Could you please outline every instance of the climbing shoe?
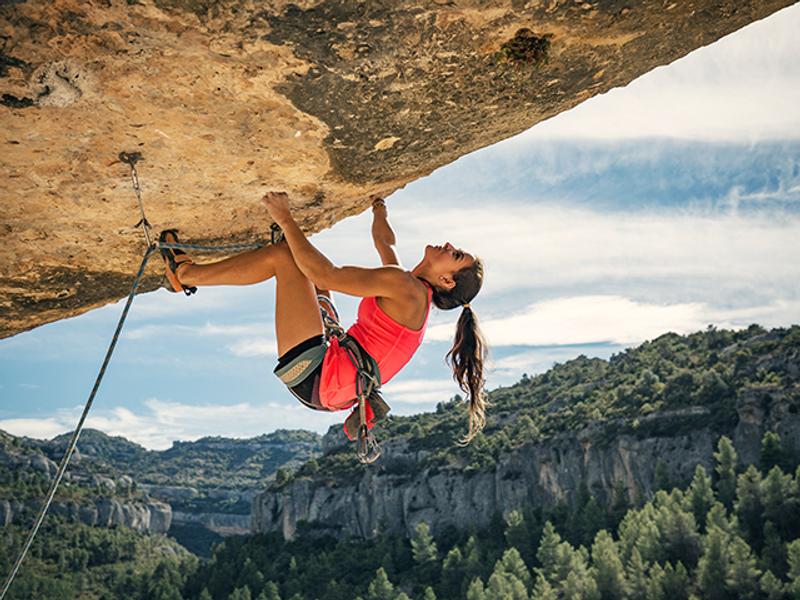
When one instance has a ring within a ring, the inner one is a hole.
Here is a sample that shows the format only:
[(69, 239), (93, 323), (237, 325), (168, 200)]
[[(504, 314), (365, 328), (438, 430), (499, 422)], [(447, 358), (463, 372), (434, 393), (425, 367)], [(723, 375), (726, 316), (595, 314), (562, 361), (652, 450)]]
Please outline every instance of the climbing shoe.
[[(165, 275), (168, 283), (167, 290), (174, 292), (179, 292), (183, 291), (187, 296), (194, 294), (198, 289), (194, 286), (185, 286), (179, 280), (176, 273), (178, 268), (181, 264), (193, 264), (192, 260), (182, 249), (160, 248), (160, 252), (165, 262), (166, 268)], [(171, 229), (162, 231), (159, 237), (159, 241), (165, 243), (180, 243), (177, 234), (177, 230)]]

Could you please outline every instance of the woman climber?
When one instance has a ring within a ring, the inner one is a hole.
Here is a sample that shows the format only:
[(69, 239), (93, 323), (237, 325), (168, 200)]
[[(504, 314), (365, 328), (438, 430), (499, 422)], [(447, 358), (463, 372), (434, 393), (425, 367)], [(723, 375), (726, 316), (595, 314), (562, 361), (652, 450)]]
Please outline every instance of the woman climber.
[[(469, 303), (481, 289), (483, 275), (483, 261), (448, 243), (440, 246), (426, 245), (422, 259), (410, 272), (401, 267), (395, 251), (395, 235), (388, 221), (385, 203), (378, 197), (373, 202), (372, 236), (383, 266), (376, 268), (336, 266), (308, 241), (291, 214), (287, 194), (280, 192), (269, 192), (262, 199), (273, 220), (283, 231), (284, 241), (246, 252), (213, 263), (197, 264), (182, 250), (161, 248), (172, 291), (188, 291), (194, 286), (217, 285), (248, 285), (276, 277), (276, 333), (279, 358), (275, 373), (301, 402), (313, 409), (330, 411), (350, 409), (356, 401), (356, 367), (336, 337), (325, 340), (325, 316), (339, 320), (329, 292), (335, 291), (364, 298), (359, 305), (357, 322), (346, 331), (377, 368), (380, 383), (386, 383), (408, 362), (421, 343), (427, 326), (431, 301), (442, 311), (462, 307), (453, 346), (446, 356), (452, 367), (454, 379), (469, 398), (469, 429), (461, 443), (468, 443), (485, 426), (485, 410), (483, 365), (486, 355), (486, 346)], [(384, 403), (381, 408), (374, 404), (368, 408), (369, 428), (389, 411)], [(161, 242), (179, 243), (174, 229), (161, 233)]]

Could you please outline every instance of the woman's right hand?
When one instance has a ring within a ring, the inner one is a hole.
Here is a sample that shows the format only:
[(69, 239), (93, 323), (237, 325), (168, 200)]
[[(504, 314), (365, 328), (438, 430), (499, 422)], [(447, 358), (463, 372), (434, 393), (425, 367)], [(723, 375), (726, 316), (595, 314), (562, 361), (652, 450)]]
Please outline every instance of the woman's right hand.
[(369, 196), (372, 201), (372, 205), (373, 213), (383, 213), (383, 215), (387, 215), (387, 208), (384, 201), (382, 197), (375, 195)]
[(289, 203), (288, 195), (284, 192), (268, 192), (262, 197), (261, 201), (266, 207), (274, 222), (283, 227), (286, 222), (292, 219)]

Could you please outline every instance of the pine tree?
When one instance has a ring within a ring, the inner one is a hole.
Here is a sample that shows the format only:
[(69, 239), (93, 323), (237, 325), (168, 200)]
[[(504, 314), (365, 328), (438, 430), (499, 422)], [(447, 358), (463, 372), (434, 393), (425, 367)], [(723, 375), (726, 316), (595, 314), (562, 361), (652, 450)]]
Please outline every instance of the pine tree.
[(250, 588), (247, 586), (237, 588), (228, 596), (228, 600), (252, 600), (252, 596)]
[(756, 566), (756, 559), (752, 554), (751, 549), (745, 541), (740, 536), (733, 536), (729, 545), (729, 563), (726, 578), (727, 589), (732, 592), (735, 597), (744, 600), (752, 600), (758, 597), (758, 582), (761, 572)]
[(592, 563), (596, 571), (595, 576), (598, 588), (604, 600), (614, 600), (624, 598), (625, 584), (624, 569), (617, 546), (612, 537), (606, 530), (600, 530), (596, 536), (591, 550)]
[(735, 515), (728, 517), (726, 509), (719, 501), (714, 503), (706, 516), (706, 528), (708, 532), (713, 526), (732, 536), (738, 528), (738, 520)]
[(461, 597), (462, 583), (465, 577), (465, 569), (462, 554), (458, 546), (454, 546), (445, 557), (442, 566), (442, 572), (441, 583), (443, 595), (447, 598), (452, 598)]
[(737, 479), (737, 497), (734, 505), (740, 525), (747, 539), (751, 541), (754, 547), (760, 550), (762, 546), (762, 533), (763, 529), (762, 518), (764, 509), (761, 497), (761, 490), (762, 478), (760, 472), (751, 464)]
[(790, 542), (787, 546), (787, 556), (789, 584), (786, 589), (792, 596), (794, 600), (800, 600), (800, 539)]
[(759, 585), (762, 595), (768, 600), (780, 600), (784, 598), (785, 592), (785, 586), (771, 571), (767, 570), (761, 577), (759, 581)]
[(520, 554), (516, 548), (512, 548), (505, 551), (501, 559), (495, 564), (495, 572), (499, 571), (522, 582), (525, 588), (529, 587), (531, 583), (531, 575)]
[[(592, 573), (585, 561), (575, 565), (577, 568), (569, 573), (561, 586), (564, 600), (600, 600), (600, 593), (597, 588), (597, 583), (592, 575)], [(575, 555), (582, 555), (579, 551)]]
[(626, 568), (626, 578), (627, 582), (626, 593), (626, 597), (632, 600), (637, 600), (646, 598), (647, 590), (647, 565), (642, 558), (638, 550), (634, 548), (631, 557)]
[(611, 530), (615, 530), (629, 509), (630, 505), (627, 488), (622, 480), (615, 480), (609, 519), (609, 526)]
[(387, 575), (383, 568), (379, 568), (376, 572), (376, 576), (369, 584), (368, 589), (367, 600), (395, 600), (395, 595), (394, 587), (389, 580)]
[(487, 597), (493, 600), (529, 600), (526, 588), (522, 582), (512, 575), (507, 574), (496, 568), (489, 578), (485, 593)]
[(687, 491), (688, 508), (692, 511), (700, 531), (705, 531), (706, 525), (705, 520), (707, 514), (715, 500), (711, 479), (707, 474), (703, 466), (698, 464), (695, 469), (694, 476), (692, 481)]
[(558, 548), (561, 543), (561, 537), (556, 531), (552, 523), (548, 520), (545, 524), (536, 555), (538, 561), (541, 566), (544, 575), (550, 583), (555, 583), (556, 579), (557, 563), (557, 554)]
[(650, 566), (648, 581), (646, 585), (646, 600), (666, 600), (667, 598), (664, 593), (663, 587), (665, 576), (665, 571), (658, 562)]
[(483, 582), (480, 578), (476, 578), (472, 580), (466, 595), (466, 600), (489, 600), (485, 594)]
[(246, 558), (237, 581), (238, 581), (238, 586), (242, 587), (246, 586), (251, 590), (259, 590), (263, 588), (264, 584), (264, 578), (262, 574), (258, 569), (252, 559), (248, 557)]
[(736, 472), (737, 454), (729, 438), (723, 435), (719, 441), (717, 446), (718, 450), (713, 456), (716, 462), (715, 471), (717, 475), (717, 483), (716, 485), (717, 497), (728, 510), (732, 509), (734, 500), (736, 495)]
[(464, 558), (464, 569), (466, 578), (472, 580), (482, 574), (483, 566), (480, 548), (474, 535), (469, 537), (465, 546), (463, 554)]
[(427, 523), (420, 521), (415, 528), (415, 532), (411, 542), (413, 557), (415, 562), (420, 565), (432, 562), (438, 560), (438, 550), (436, 544), (430, 534), (430, 529)]
[(770, 520), (777, 526), (780, 531), (786, 531), (791, 528), (794, 517), (792, 512), (796, 505), (792, 500), (792, 491), (793, 485), (792, 476), (783, 473), (778, 466), (771, 468), (762, 482), (761, 491), (761, 496), (763, 507), (763, 518)]
[(662, 582), (662, 587), (664, 598), (671, 600), (687, 600), (691, 585), (691, 581), (688, 572), (682, 562), (678, 562), (674, 568), (671, 563), (667, 563), (664, 569), (664, 576)]
[(276, 583), (272, 581), (267, 581), (264, 587), (262, 594), (265, 595), (265, 600), (281, 600), (279, 589)]
[(786, 572), (786, 553), (785, 546), (777, 529), (771, 520), (767, 520), (764, 524), (764, 543), (761, 555), (762, 560), (761, 565), (765, 570), (772, 571), (773, 575), (783, 576)]
[(424, 593), (423, 600), (437, 600), (437, 597), (434, 591), (431, 587), (426, 587)]
[(541, 570), (542, 569), (536, 569), (536, 579), (530, 598), (533, 600), (558, 600), (558, 593), (547, 580)]
[(213, 599), (210, 593), (207, 588), (203, 588), (199, 597), (199, 600), (213, 600)]
[(788, 468), (788, 466), (783, 445), (781, 441), (780, 435), (774, 432), (766, 432), (762, 438), (759, 465), (762, 474), (766, 475), (770, 469), (777, 466), (781, 469)]
[(711, 528), (706, 536), (704, 552), (698, 563), (697, 570), (697, 579), (699, 587), (703, 594), (703, 598), (709, 600), (725, 600), (727, 595), (725, 589), (725, 581), (729, 566), (727, 546), (728, 542), (728, 536), (718, 528)]
[[(663, 492), (658, 492), (656, 497), (659, 507), (656, 512), (656, 525), (661, 535), (662, 545), (657, 557), (650, 558), (649, 563), (658, 560), (682, 561), (686, 564), (695, 564), (701, 552), (701, 543), (694, 515), (683, 508), (686, 502), (679, 490), (675, 489), (668, 495)], [(648, 559), (643, 553), (643, 558)]]
[(529, 560), (533, 558), (534, 554), (534, 550), (532, 546), (532, 540), (531, 529), (525, 517), (522, 512), (518, 510), (513, 510), (505, 518), (505, 539), (508, 547), (512, 547), (517, 548), (524, 559)]
[(658, 517), (658, 512), (653, 509), (652, 505), (648, 505), (647, 510), (641, 512), (641, 519), (639, 525), (638, 536), (635, 543), (635, 547), (639, 552), (643, 561), (649, 563), (654, 562), (662, 558), (666, 541), (662, 538), (662, 534), (656, 520)]

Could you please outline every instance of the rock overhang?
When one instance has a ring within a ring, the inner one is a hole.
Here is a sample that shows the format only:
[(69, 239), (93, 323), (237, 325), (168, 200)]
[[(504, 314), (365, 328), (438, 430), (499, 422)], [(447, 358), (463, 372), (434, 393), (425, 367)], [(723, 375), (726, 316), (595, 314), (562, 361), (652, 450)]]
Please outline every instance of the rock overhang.
[[(267, 189), (287, 190), (302, 229), (314, 233), (366, 208), (371, 193), (388, 194), (467, 153), (512, 136), (595, 95), (626, 84), (638, 76), (794, 2), (786, 0), (673, 2), (602, 0), (395, 2), (320, 1), (274, 2), (164, 0), (14, 2), (1, 5), (0, 90), (2, 198), (0, 205), (0, 338), (116, 301), (127, 293), (144, 249), (129, 172), (116, 158), (120, 151), (141, 151), (145, 158), (139, 167), (143, 196), (154, 228), (179, 227), (184, 238), (207, 244), (263, 239), (270, 223), (256, 199)], [(153, 290), (161, 284), (160, 264), (152, 260), (142, 290)]]

